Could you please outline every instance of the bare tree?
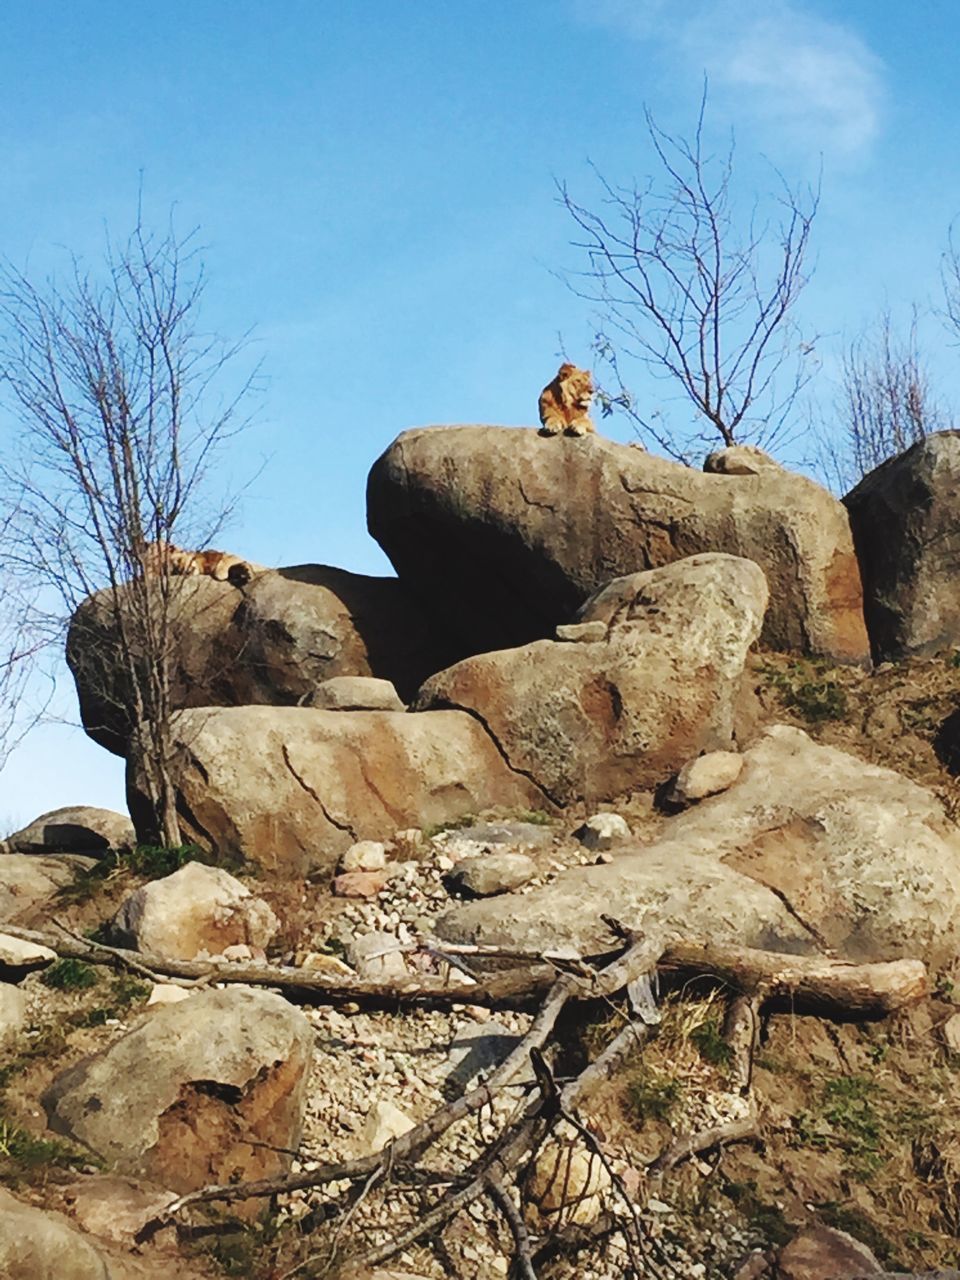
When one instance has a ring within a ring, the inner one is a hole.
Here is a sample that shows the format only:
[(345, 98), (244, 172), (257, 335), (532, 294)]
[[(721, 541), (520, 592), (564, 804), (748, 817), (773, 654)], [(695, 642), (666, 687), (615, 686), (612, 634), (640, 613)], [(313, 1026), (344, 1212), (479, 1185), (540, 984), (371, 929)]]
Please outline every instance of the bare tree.
[[(692, 139), (667, 134), (646, 110), (646, 126), (661, 173), (641, 186), (617, 187), (597, 172), (602, 191), (600, 212), (580, 206), (561, 183), (559, 199), (584, 235), (572, 244), (586, 253), (589, 268), (566, 278), (575, 293), (599, 306), (595, 349), (612, 376), (612, 387), (600, 394), (604, 411), (624, 410), (642, 439), (654, 442), (667, 453), (686, 462), (691, 443), (718, 436), (726, 445), (749, 440), (770, 444), (807, 377), (806, 362), (814, 347), (801, 341), (792, 322), (793, 307), (808, 278), (809, 233), (819, 202), (819, 190), (794, 191), (779, 174), (777, 225), (760, 220), (756, 204), (744, 227), (738, 229), (732, 190), (734, 151), (732, 141), (724, 156), (709, 153), (704, 140), (705, 89)], [(638, 360), (678, 388), (699, 421), (710, 425), (693, 436), (663, 422), (659, 413), (645, 413), (628, 387), (621, 365), (624, 358)]]
[(23, 597), (16, 580), (8, 568), (11, 556), (11, 535), (15, 512), (9, 508), (0, 513), (0, 772), (4, 768), (11, 754), (42, 715), (49, 702), (50, 689), (39, 673), (38, 660), (45, 647), (43, 635), (32, 625), (31, 601)]
[(848, 343), (842, 355), (841, 374), (842, 379), (841, 408), (846, 428), (846, 441), (840, 479), (849, 487), (889, 458), (897, 455), (930, 432), (942, 429), (945, 414), (933, 396), (929, 373), (919, 351), (916, 308), (913, 312), (907, 337), (901, 337), (894, 329), (889, 309), (884, 309), (873, 326)]
[[(20, 512), (10, 563), (23, 579), (37, 586), (47, 629), (60, 630), (84, 598), (103, 590), (124, 693), (128, 754), (136, 759), (149, 801), (154, 837), (172, 846), (181, 843), (173, 779), (174, 748), (171, 667), (177, 633), (189, 600), (165, 550), (185, 530), (197, 542), (207, 472), (221, 449), (244, 424), (237, 411), (250, 379), (225, 401), (220, 395), (221, 373), (239, 349), (195, 328), (205, 279), (192, 236), (147, 233), (139, 217), (132, 235), (120, 245), (108, 239), (103, 270), (95, 277), (74, 259), (65, 285), (49, 280), (40, 289), (12, 266), (0, 270), (0, 375), (21, 428), (22, 447), (19, 459), (7, 467), (7, 480), (18, 492)], [(212, 536), (225, 514), (222, 502), (203, 530), (203, 541)]]

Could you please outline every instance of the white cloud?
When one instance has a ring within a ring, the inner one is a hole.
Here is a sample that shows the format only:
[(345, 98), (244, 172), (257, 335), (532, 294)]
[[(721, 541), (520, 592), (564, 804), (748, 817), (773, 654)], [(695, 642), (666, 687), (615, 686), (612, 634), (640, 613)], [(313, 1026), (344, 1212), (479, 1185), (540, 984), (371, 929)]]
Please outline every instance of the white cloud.
[(682, 6), (663, 0), (579, 0), (577, 11), (582, 19), (607, 26), (635, 40), (658, 43), (670, 59), (697, 77), (706, 72), (712, 91), (736, 93), (738, 106), (782, 134), (787, 131), (797, 143), (850, 155), (867, 150), (878, 133), (884, 92), (882, 61), (853, 29), (838, 22), (819, 17), (792, 0), (684, 0)]

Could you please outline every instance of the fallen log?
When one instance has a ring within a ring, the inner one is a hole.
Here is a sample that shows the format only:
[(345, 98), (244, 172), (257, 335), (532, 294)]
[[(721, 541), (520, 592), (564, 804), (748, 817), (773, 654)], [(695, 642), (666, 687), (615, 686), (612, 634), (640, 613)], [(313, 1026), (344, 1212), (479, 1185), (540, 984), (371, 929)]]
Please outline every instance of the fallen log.
[(755, 995), (762, 1002), (781, 1001), (798, 1010), (851, 1017), (886, 1015), (917, 1002), (928, 994), (926, 965), (920, 960), (908, 959), (860, 964), (818, 956), (794, 956), (748, 948), (677, 941), (666, 948), (659, 968), (715, 977), (739, 994)]
[[(609, 998), (650, 967), (651, 954), (659, 971), (714, 977), (736, 993), (754, 996), (762, 1003), (781, 1001), (796, 1011), (844, 1017), (885, 1016), (919, 1001), (928, 993), (926, 965), (915, 958), (859, 964), (818, 956), (787, 955), (750, 948), (677, 941), (664, 945), (655, 938), (637, 940), (625, 953), (620, 951), (599, 970), (581, 960), (564, 962), (572, 969), (570, 998), (581, 1000)], [(0, 924), (0, 932), (48, 947), (60, 956), (135, 972), (157, 981), (259, 985), (275, 988), (293, 1002), (380, 1009), (404, 1007), (444, 1008), (456, 1003), (525, 1011), (537, 1008), (557, 977), (561, 961), (545, 963), (540, 953), (504, 952), (512, 961), (526, 961), (508, 970), (485, 975), (474, 985), (426, 976), (384, 983), (318, 974), (301, 968), (265, 964), (176, 960), (93, 942), (64, 931), (61, 935)], [(502, 958), (498, 950), (472, 951), (490, 961)]]

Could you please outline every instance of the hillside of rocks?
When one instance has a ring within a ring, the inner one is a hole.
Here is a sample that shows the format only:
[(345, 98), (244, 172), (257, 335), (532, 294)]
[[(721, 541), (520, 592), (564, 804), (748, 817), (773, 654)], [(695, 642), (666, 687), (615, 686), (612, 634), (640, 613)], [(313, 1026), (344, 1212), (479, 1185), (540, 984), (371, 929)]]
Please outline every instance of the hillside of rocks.
[[(185, 846), (161, 850), (150, 832), (139, 762), (128, 758), (128, 815), (81, 807), (44, 814), (2, 842), (0, 878), (0, 1274), (16, 1277), (421, 1277), (719, 1277), (742, 1280), (956, 1275), (960, 1259), (960, 619), (954, 583), (960, 548), (960, 435), (938, 432), (869, 475), (843, 502), (754, 450), (721, 450), (698, 472), (598, 437), (544, 439), (532, 430), (474, 426), (405, 431), (371, 468), (367, 523), (398, 575), (373, 579), (321, 564), (259, 572), (241, 586), (200, 577), (174, 579), (176, 788)], [(87, 733), (123, 757), (136, 727), (108, 594), (78, 609), (66, 645)]]

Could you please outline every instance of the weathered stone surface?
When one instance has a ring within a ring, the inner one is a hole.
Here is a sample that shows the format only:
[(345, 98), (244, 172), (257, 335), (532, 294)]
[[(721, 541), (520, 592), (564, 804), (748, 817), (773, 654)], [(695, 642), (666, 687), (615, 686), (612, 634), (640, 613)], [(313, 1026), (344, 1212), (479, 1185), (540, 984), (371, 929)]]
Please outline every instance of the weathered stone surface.
[(754, 559), (764, 571), (772, 596), (762, 638), (769, 647), (861, 663), (868, 655), (859, 575), (844, 507), (814, 482), (776, 467), (754, 475), (709, 475), (597, 436), (544, 441), (533, 431), (480, 426), (418, 429), (404, 432), (374, 465), (367, 484), (368, 527), (407, 584), (436, 618), (454, 626), (464, 655), (494, 650), (553, 636), (555, 626), (568, 623), (586, 598), (613, 577), (657, 567), (707, 550)]
[(220, 954), (227, 948), (239, 943), (264, 951), (277, 931), (279, 922), (267, 903), (255, 896), (239, 881), (221, 868), (207, 866), (199, 862), (190, 862), (168, 876), (139, 887), (125, 899), (114, 918), (112, 929), (122, 945), (167, 958), (189, 960), (204, 952), (209, 955)]
[(374, 1102), (367, 1115), (361, 1135), (361, 1154), (371, 1154), (381, 1150), (387, 1143), (409, 1131), (415, 1126), (409, 1116), (388, 1099), (381, 1099)]
[(317, 709), (338, 710), (372, 710), (401, 711), (406, 708), (398, 695), (395, 686), (388, 680), (362, 676), (340, 676), (330, 678), (319, 685), (309, 700), (309, 704)]
[(152, 1009), (128, 1033), (103, 1050), (59, 1075), (42, 1098), (51, 1128), (88, 1147), (120, 1173), (145, 1176), (180, 1193), (207, 1183), (270, 1176), (289, 1166), (287, 1151), (298, 1147), (306, 1077), (314, 1031), (302, 1014), (274, 993), (235, 987), (197, 992), (185, 1001)]
[(960, 1054), (960, 1012), (948, 1018), (943, 1025), (941, 1033), (944, 1043), (953, 1054)]
[(844, 499), (849, 514), (863, 581), (865, 615), (875, 660), (897, 660), (911, 654), (926, 654), (960, 642), (960, 595), (955, 588), (960, 568), (960, 431), (933, 433), (872, 471)]
[(0, 981), (18, 981), (28, 973), (46, 966), (57, 958), (56, 953), (49, 948), (0, 933)]
[(380, 841), (363, 840), (351, 845), (341, 857), (339, 863), (340, 872), (358, 871), (382, 871), (386, 865), (386, 851), (385, 844)]
[[(217, 851), (222, 859), (246, 859), (266, 869), (292, 875), (333, 868), (340, 854), (360, 839), (383, 839), (399, 828), (442, 823), (492, 807), (546, 807), (542, 793), (525, 778), (511, 771), (481, 726), (467, 714), (450, 712), (427, 715), (379, 712), (334, 712), (300, 708), (239, 707), (179, 712), (174, 721), (181, 754), (176, 776), (185, 837)], [(133, 816), (142, 802), (135, 775), (127, 784)]]
[(334, 895), (340, 897), (366, 899), (376, 897), (382, 892), (388, 882), (388, 874), (383, 870), (378, 871), (366, 870), (352, 870), (336, 875), (331, 882), (331, 889)]
[(47, 856), (32, 854), (11, 854), (0, 855), (0, 921), (28, 925), (35, 911), (54, 897), (58, 890), (73, 883), (80, 873), (95, 866), (96, 859), (74, 855)]
[(380, 931), (375, 931), (352, 939), (347, 950), (347, 956), (356, 973), (362, 978), (377, 982), (387, 982), (404, 978), (409, 974), (402, 946), (395, 935)]
[(0, 1045), (13, 1040), (25, 1024), (27, 1011), (26, 993), (18, 987), (8, 982), (0, 982)]
[(613, 813), (598, 813), (588, 818), (574, 834), (583, 846), (592, 850), (606, 850), (630, 838), (631, 832), (626, 820), (620, 815)]
[(612, 863), (568, 870), (547, 886), (505, 898), (480, 900), (451, 908), (436, 922), (436, 936), (456, 942), (515, 947), (532, 952), (570, 948), (577, 954), (599, 954), (616, 944), (601, 917), (607, 913), (635, 931), (654, 924), (689, 938), (703, 938), (786, 951), (813, 950), (809, 937), (771, 890), (715, 860), (676, 846), (641, 846), (635, 842), (625, 846)]
[(7, 1280), (111, 1280), (111, 1273), (101, 1254), (60, 1215), (24, 1203), (0, 1187), (0, 1274)]
[(711, 752), (687, 762), (680, 771), (672, 788), (671, 799), (682, 804), (692, 803), (725, 790), (737, 780), (743, 768), (743, 758), (739, 753), (722, 751)]
[(706, 554), (611, 582), (583, 605), (581, 619), (606, 623), (607, 640), (576, 645), (547, 641), (467, 659), (426, 681), (413, 705), (418, 710), (449, 708), (467, 710), (487, 727), (512, 768), (532, 779), (555, 804), (608, 799), (633, 788), (660, 784), (699, 751), (729, 745), (746, 653), (759, 632), (768, 596), (762, 573), (753, 561), (725, 555)]
[(147, 1223), (160, 1216), (177, 1197), (175, 1193), (131, 1178), (102, 1174), (87, 1177), (63, 1188), (64, 1199), (77, 1222), (88, 1232), (107, 1240), (133, 1246), (136, 1236)]
[(779, 1280), (857, 1280), (863, 1277), (882, 1274), (883, 1268), (871, 1250), (846, 1232), (820, 1225), (803, 1229), (781, 1250), (778, 1257), (776, 1274)]
[(800, 729), (782, 725), (770, 727), (744, 756), (744, 769), (735, 785), (668, 821), (662, 838), (686, 850), (723, 859), (724, 863), (777, 890), (803, 921), (841, 955), (868, 961), (910, 956), (940, 964), (960, 952), (960, 834), (932, 793), (889, 769), (875, 767), (832, 747), (817, 745)]
[(788, 951), (830, 948), (839, 956), (862, 962), (915, 956), (933, 965), (950, 964), (960, 953), (960, 836), (934, 795), (890, 770), (874, 767), (835, 749), (813, 743), (799, 728), (773, 725), (745, 755), (743, 771), (733, 787), (666, 821), (657, 841), (632, 853), (628, 845), (610, 865), (568, 871), (547, 887), (505, 900), (473, 903), (449, 911), (437, 925), (440, 935), (455, 940), (541, 948), (573, 944), (579, 951), (600, 950), (605, 937), (599, 916), (604, 912), (640, 929), (644, 913), (687, 937)]
[(75, 853), (98, 857), (112, 850), (131, 848), (135, 841), (135, 834), (132, 822), (127, 815), (105, 809), (88, 806), (68, 806), (46, 813), (6, 839), (6, 846), (9, 853)]
[[(330, 678), (345, 676), (379, 677), (393, 683), (402, 695), (410, 695), (427, 675), (447, 664), (451, 653), (436, 622), (428, 627), (423, 615), (396, 579), (368, 577), (326, 566), (306, 565), (261, 573), (242, 591), (227, 583), (200, 576), (174, 579), (170, 623), (172, 637), (171, 694), (173, 708), (250, 705), (308, 705), (317, 687)], [(67, 658), (77, 686), (84, 727), (96, 742), (123, 756), (131, 728), (129, 684), (121, 661), (111, 592), (101, 592), (84, 601), (73, 617), (67, 641)], [(119, 589), (120, 608), (127, 608), (133, 586)]]
[(257, 578), (245, 592), (231, 628), (242, 646), (242, 674), (249, 683), (238, 688), (235, 703), (308, 704), (318, 686), (332, 678), (347, 676), (377, 677), (393, 683), (402, 696), (410, 696), (426, 676), (443, 665), (448, 651), (436, 626), (429, 626), (419, 607), (397, 579), (366, 576), (323, 565), (305, 565), (277, 570)]
[(561, 1142), (554, 1138), (546, 1142), (538, 1153), (525, 1187), (527, 1218), (536, 1225), (548, 1225), (555, 1228), (569, 1223), (588, 1224), (596, 1220), (602, 1209), (602, 1194), (611, 1186), (610, 1176), (597, 1156), (585, 1149), (582, 1143), (576, 1139)]
[(761, 449), (752, 445), (734, 445), (710, 453), (704, 461), (703, 470), (708, 473), (730, 475), (757, 475), (764, 471), (786, 471), (771, 456)]
[[(232, 585), (204, 576), (186, 576), (172, 580), (169, 619), (172, 647), (170, 670), (171, 703), (176, 707), (194, 707), (233, 701), (232, 681), (239, 657), (240, 639), (231, 631), (231, 622), (241, 595)], [(71, 621), (66, 644), (66, 658), (76, 684), (83, 727), (94, 740), (116, 754), (124, 755), (134, 722), (130, 685), (121, 656), (113, 594), (110, 590), (95, 593), (80, 605)], [(117, 602), (122, 610), (135, 586), (120, 587)]]
[(448, 874), (448, 880), (456, 889), (474, 896), (485, 897), (506, 893), (523, 885), (535, 876), (537, 869), (532, 859), (523, 853), (506, 850), (463, 859), (454, 866)]

